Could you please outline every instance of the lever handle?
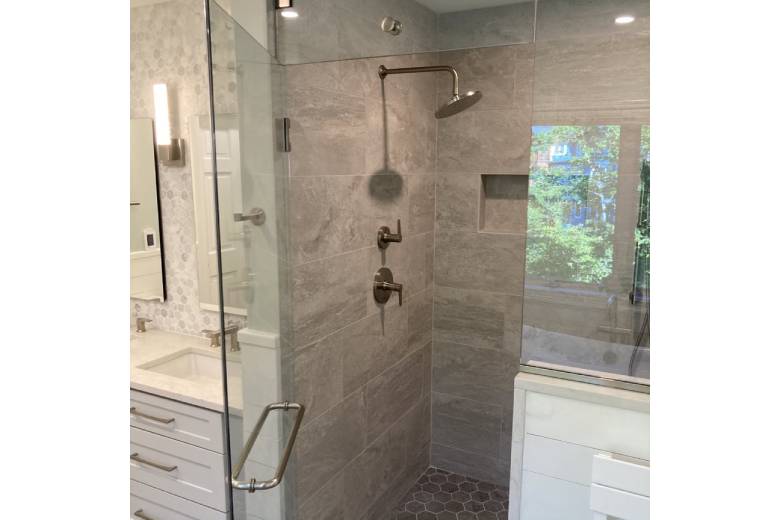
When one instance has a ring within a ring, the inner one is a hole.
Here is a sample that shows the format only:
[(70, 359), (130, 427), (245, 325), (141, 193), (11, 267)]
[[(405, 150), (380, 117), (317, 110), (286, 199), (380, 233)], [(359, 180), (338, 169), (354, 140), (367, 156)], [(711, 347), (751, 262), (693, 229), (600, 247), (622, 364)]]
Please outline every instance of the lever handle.
[(393, 291), (398, 292), (399, 296), (399, 306), (402, 306), (403, 284), (386, 282), (376, 282), (376, 286), (381, 289), (387, 291)]
[(137, 509), (132, 515), (136, 517), (143, 520), (154, 520), (153, 518), (149, 516), (144, 513), (143, 509)]
[(397, 292), (399, 295), (399, 306), (402, 306), (403, 284), (397, 283), (394, 282), (392, 273), (387, 267), (382, 267), (375, 273), (374, 280), (374, 290), (373, 290), (375, 301), (384, 304), (389, 300), (391, 292)]
[(380, 249), (385, 249), (388, 247), (389, 243), (394, 242), (398, 243), (402, 242), (401, 222), (399, 218), (397, 221), (397, 233), (391, 233), (389, 227), (385, 226), (380, 227), (377, 233), (377, 244)]

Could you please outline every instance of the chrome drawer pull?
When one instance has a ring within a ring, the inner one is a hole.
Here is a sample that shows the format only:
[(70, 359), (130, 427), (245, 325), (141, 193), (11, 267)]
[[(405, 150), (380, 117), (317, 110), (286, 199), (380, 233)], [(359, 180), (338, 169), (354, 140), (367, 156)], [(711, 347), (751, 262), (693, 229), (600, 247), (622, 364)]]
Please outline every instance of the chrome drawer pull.
[[(239, 457), (238, 463), (232, 472), (231, 484), (234, 489), (247, 491), (252, 493), (258, 490), (266, 490), (275, 487), (281, 483), (287, 465), (295, 442), (305, 409), (302, 404), (284, 401), (267, 405), (254, 427)], [(286, 411), (292, 409), (296, 411), (295, 421), (286, 445), (283, 455), (272, 479), (258, 482), (255, 478), (245, 481), (237, 480), (261, 430), (271, 410), (279, 410)]]
[(146, 414), (142, 412), (137, 411), (135, 407), (130, 407), (130, 414), (139, 417), (151, 420), (165, 424), (169, 424), (175, 421), (175, 418), (162, 418)]
[(141, 508), (133, 513), (133, 517), (134, 516), (143, 520), (154, 520), (153, 518), (145, 514)]
[(134, 453), (130, 455), (130, 459), (141, 464), (148, 465), (167, 472), (171, 472), (177, 469), (177, 465), (168, 466), (150, 461), (147, 460), (138, 455), (138, 453)]

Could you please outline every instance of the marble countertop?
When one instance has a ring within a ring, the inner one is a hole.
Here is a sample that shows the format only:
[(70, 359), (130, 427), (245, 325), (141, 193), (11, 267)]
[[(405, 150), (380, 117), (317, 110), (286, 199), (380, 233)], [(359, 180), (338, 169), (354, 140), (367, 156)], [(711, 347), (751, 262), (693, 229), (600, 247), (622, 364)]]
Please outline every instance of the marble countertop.
[(549, 376), (521, 372), (515, 377), (514, 384), (515, 388), (541, 393), (556, 395), (562, 397), (588, 401), (593, 403), (650, 413), (650, 394), (614, 388)]
[[(224, 412), (222, 380), (210, 379), (187, 379), (140, 368), (145, 365), (164, 358), (170, 358), (183, 351), (202, 352), (209, 356), (214, 356), (219, 352), (209, 347), (209, 341), (205, 338), (184, 335), (152, 329), (142, 333), (138, 333), (131, 329), (130, 352), (131, 363), (130, 382), (131, 389), (141, 391), (219, 412)], [(241, 414), (241, 404), (240, 379), (234, 382), (229, 378), (229, 392), (231, 396), (230, 409), (232, 413)], [(230, 392), (233, 386), (237, 386), (237, 391)]]

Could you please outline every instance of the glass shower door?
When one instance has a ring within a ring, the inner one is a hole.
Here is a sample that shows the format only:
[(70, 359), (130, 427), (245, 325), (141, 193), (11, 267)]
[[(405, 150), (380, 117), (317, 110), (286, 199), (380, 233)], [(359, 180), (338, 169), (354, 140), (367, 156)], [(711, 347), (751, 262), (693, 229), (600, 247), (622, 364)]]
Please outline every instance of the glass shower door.
[(293, 466), (287, 462), (304, 409), (295, 403), (288, 402), (283, 379), (281, 348), (285, 340), (286, 235), (285, 199), (287, 174), (284, 71), (269, 52), (267, 28), (257, 22), (261, 13), (253, 13), (245, 27), (216, 2), (207, 0), (206, 7), (209, 53), (209, 94), (211, 106), (211, 120), (192, 123), (206, 128), (208, 139), (202, 145), (210, 163), (207, 172), (218, 220), (216, 245), (210, 255), (219, 273), (215, 288), (219, 294), (225, 381), (226, 453), (226, 471), (232, 519), (273, 519), (292, 518), (285, 505), (292, 502), (292, 489), (288, 485)]

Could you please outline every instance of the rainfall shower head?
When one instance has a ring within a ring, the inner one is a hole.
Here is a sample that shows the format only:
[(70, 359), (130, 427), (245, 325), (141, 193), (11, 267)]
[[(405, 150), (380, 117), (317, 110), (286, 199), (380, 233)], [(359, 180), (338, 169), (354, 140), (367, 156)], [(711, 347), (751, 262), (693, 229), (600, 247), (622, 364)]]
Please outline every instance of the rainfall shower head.
[(449, 72), (452, 77), (452, 96), (449, 101), (439, 108), (435, 113), (435, 118), (445, 118), (456, 114), (470, 107), (479, 101), (482, 96), (481, 92), (470, 90), (463, 94), (459, 94), (458, 73), (452, 66), (429, 66), (405, 68), (388, 69), (384, 65), (380, 65), (379, 70), (379, 75), (382, 80), (389, 74), (417, 73), (420, 72)]
[(482, 95), (480, 91), (472, 91), (470, 90), (463, 94), (454, 94), (450, 100), (439, 108), (435, 113), (435, 117), (439, 119), (449, 117), (469, 108), (475, 104), (481, 99)]

